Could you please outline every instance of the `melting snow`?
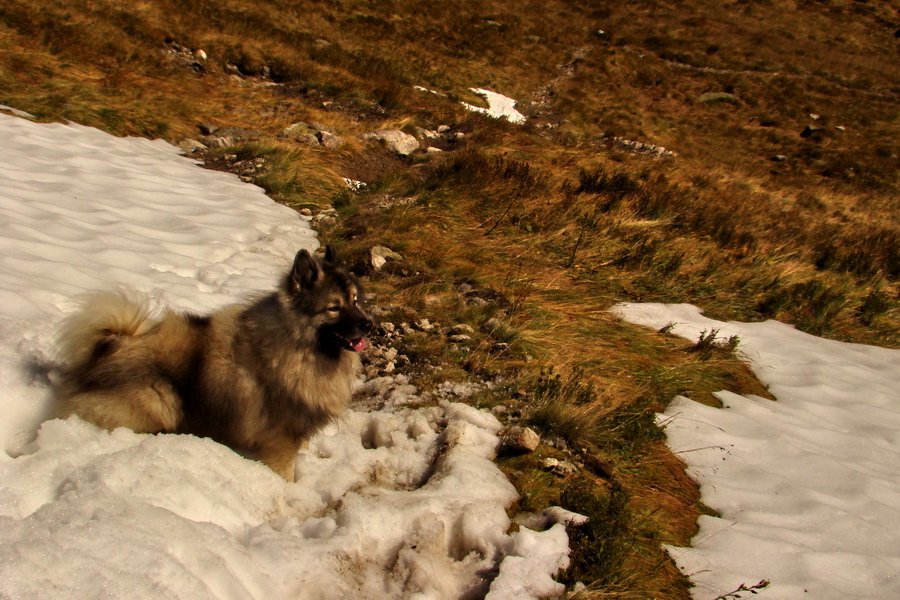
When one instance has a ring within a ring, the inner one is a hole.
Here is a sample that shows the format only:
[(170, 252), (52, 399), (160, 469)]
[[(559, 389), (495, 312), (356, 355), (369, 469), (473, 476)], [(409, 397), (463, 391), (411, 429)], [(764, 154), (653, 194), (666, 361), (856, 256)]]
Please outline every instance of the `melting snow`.
[(488, 108), (479, 107), (466, 103), (462, 103), (465, 108), (475, 112), (480, 112), (496, 118), (504, 118), (513, 123), (520, 124), (525, 122), (525, 116), (515, 109), (516, 101), (498, 93), (484, 89), (476, 88), (470, 88), (471, 91), (483, 97), (488, 104)]
[[(209, 311), (273, 286), (299, 247), (312, 250), (319, 245), (306, 220), (231, 175), (202, 169), (165, 142), (118, 138), (79, 125), (39, 124), (0, 114), (0, 347), (2, 418), (0, 430), (0, 596), (14, 598), (308, 598), (455, 598), (472, 593), (496, 599), (543, 597), (563, 590), (550, 576), (568, 564), (568, 541), (561, 523), (543, 531), (520, 530), (511, 534), (506, 510), (517, 498), (515, 490), (493, 462), (500, 422), (490, 414), (452, 400), (461, 396), (451, 388), (438, 406), (411, 409), (394, 402), (382, 411), (354, 410), (319, 436), (298, 457), (298, 483), (287, 484), (263, 465), (242, 458), (211, 440), (179, 435), (140, 435), (124, 429), (108, 432), (78, 420), (49, 420), (53, 338), (60, 320), (75, 307), (78, 294), (101, 288), (123, 286), (148, 292), (181, 309)], [(413, 403), (418, 390), (407, 383), (395, 391)]]
[(721, 518), (703, 516), (691, 548), (670, 548), (670, 554), (696, 584), (694, 598), (706, 600), (767, 579), (772, 583), (757, 597), (790, 600), (804, 598), (827, 600), (900, 598), (900, 357), (900, 351), (817, 338), (778, 322), (749, 323), (721, 322), (703, 317), (699, 309), (689, 305), (619, 304), (613, 311), (628, 321), (659, 329), (673, 323), (672, 333), (694, 340), (715, 329), (721, 337), (739, 336), (739, 349), (777, 401), (725, 392), (718, 394), (725, 408), (711, 408), (680, 396), (662, 414), (670, 446), (687, 462), (690, 475), (700, 483), (703, 501), (721, 514)]

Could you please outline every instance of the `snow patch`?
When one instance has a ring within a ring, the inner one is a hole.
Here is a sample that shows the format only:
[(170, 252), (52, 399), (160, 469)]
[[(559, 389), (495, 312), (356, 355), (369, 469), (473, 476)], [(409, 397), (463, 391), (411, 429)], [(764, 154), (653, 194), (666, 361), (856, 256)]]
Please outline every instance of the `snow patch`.
[(695, 583), (694, 598), (707, 600), (766, 579), (772, 582), (760, 597), (786, 600), (806, 597), (827, 600), (900, 598), (900, 547), (897, 543), (900, 518), (900, 393), (897, 386), (900, 363), (900, 351), (817, 338), (775, 321), (756, 323), (720, 322), (704, 317), (699, 309), (690, 305), (618, 304), (612, 311), (627, 321), (659, 329), (667, 326), (673, 334), (697, 341), (702, 332), (717, 330), (722, 337), (739, 336), (739, 351), (778, 401), (720, 391), (718, 395), (725, 408), (712, 408), (681, 397), (674, 400), (661, 417), (671, 448), (687, 462), (690, 475), (701, 484), (702, 501), (722, 514), (722, 518), (700, 517), (700, 531), (689, 548), (670, 548), (670, 554)]
[(488, 108), (479, 107), (463, 102), (463, 106), (470, 111), (483, 113), (496, 118), (504, 118), (515, 124), (521, 124), (525, 122), (525, 116), (517, 110), (515, 108), (516, 101), (499, 93), (479, 88), (470, 88), (471, 91), (483, 97), (488, 104)]

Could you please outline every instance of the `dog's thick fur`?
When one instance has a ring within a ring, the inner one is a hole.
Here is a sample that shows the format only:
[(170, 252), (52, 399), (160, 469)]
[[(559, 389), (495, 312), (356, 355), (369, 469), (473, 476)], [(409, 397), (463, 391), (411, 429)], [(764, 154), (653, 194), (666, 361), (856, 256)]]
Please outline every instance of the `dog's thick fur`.
[(213, 438), (249, 458), (261, 461), (289, 481), (294, 481), (294, 458), (303, 443), (346, 408), (360, 363), (358, 352), (366, 345), (363, 338), (373, 325), (361, 307), (362, 291), (355, 279), (337, 266), (333, 250), (327, 248), (324, 259), (313, 258), (305, 249), (297, 253), (293, 266), (276, 291), (249, 304), (231, 306), (205, 317), (168, 311), (154, 319), (146, 303), (122, 293), (100, 292), (88, 298), (82, 311), (72, 316), (64, 326), (58, 342), (63, 365), (58, 394), (58, 417), (75, 414), (108, 430), (123, 426), (143, 433), (187, 433)]

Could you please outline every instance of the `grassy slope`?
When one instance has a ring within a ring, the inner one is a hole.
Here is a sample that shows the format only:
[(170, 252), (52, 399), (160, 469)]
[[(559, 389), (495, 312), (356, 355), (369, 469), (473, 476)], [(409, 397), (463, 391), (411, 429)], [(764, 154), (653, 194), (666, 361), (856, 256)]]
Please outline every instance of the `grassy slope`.
[[(897, 14), (883, 3), (832, 0), (820, 2), (630, 2), (619, 5), (572, 1), (528, 2), (290, 2), (72, 2), (0, 0), (0, 103), (30, 111), (43, 120), (69, 119), (117, 133), (179, 140), (197, 134), (197, 123), (258, 128), (264, 139), (211, 155), (229, 164), (259, 157), (266, 168), (252, 176), (278, 199), (297, 207), (339, 206), (338, 222), (323, 232), (360, 263), (371, 244), (387, 244), (407, 257), (401, 272), (370, 279), (380, 303), (401, 305), (433, 319), (481, 324), (490, 316), (501, 316), (502, 331), (477, 335), (469, 348), (456, 351), (422, 337), (409, 340), (403, 349), (422, 363), (441, 363), (442, 377), (505, 376), (508, 387), (478, 402), (509, 405), (509, 413), (567, 441), (568, 453), (546, 445), (532, 456), (504, 458), (504, 465), (523, 493), (522, 511), (559, 501), (592, 515), (594, 525), (579, 533), (571, 579), (591, 582), (595, 596), (686, 598), (686, 585), (658, 548), (660, 543), (687, 544), (699, 510), (695, 488), (663, 445), (652, 417), (677, 392), (712, 402), (716, 389), (766, 394), (728, 349), (697, 347), (618, 323), (604, 311), (619, 300), (693, 302), (719, 318), (784, 319), (817, 334), (896, 347), (900, 341), (900, 201), (896, 139), (900, 129)], [(442, 126), (467, 134), (444, 153), (402, 159), (355, 139), (355, 135), (383, 127)], [(489, 87), (515, 98), (530, 121), (523, 128), (466, 113), (458, 101), (479, 102), (468, 87)], [(349, 142), (336, 152), (301, 146), (274, 137), (282, 128), (299, 120), (325, 123)], [(510, 306), (470, 306), (456, 290), (460, 282), (500, 291)], [(561, 479), (540, 469), (539, 460), (550, 456), (581, 461), (579, 474)], [(663, 146), (678, 156), (660, 159), (615, 142), (616, 137)], [(362, 194), (341, 191), (341, 175), (370, 184)], [(173, 50), (172, 42), (208, 53), (205, 62)], [(415, 373), (424, 387), (436, 377), (423, 369)], [(505, 352), (490, 351), (496, 340), (512, 342)], [(553, 365), (561, 380), (540, 372)], [(444, 95), (415, 91), (419, 84)]]

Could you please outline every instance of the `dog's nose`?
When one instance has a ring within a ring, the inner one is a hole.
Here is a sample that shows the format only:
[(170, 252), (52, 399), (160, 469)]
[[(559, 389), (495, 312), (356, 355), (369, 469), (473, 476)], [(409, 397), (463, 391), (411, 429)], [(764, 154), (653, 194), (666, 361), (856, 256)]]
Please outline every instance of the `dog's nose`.
[(362, 331), (367, 334), (371, 332), (374, 327), (374, 322), (370, 318), (366, 317), (363, 320), (360, 326)]

